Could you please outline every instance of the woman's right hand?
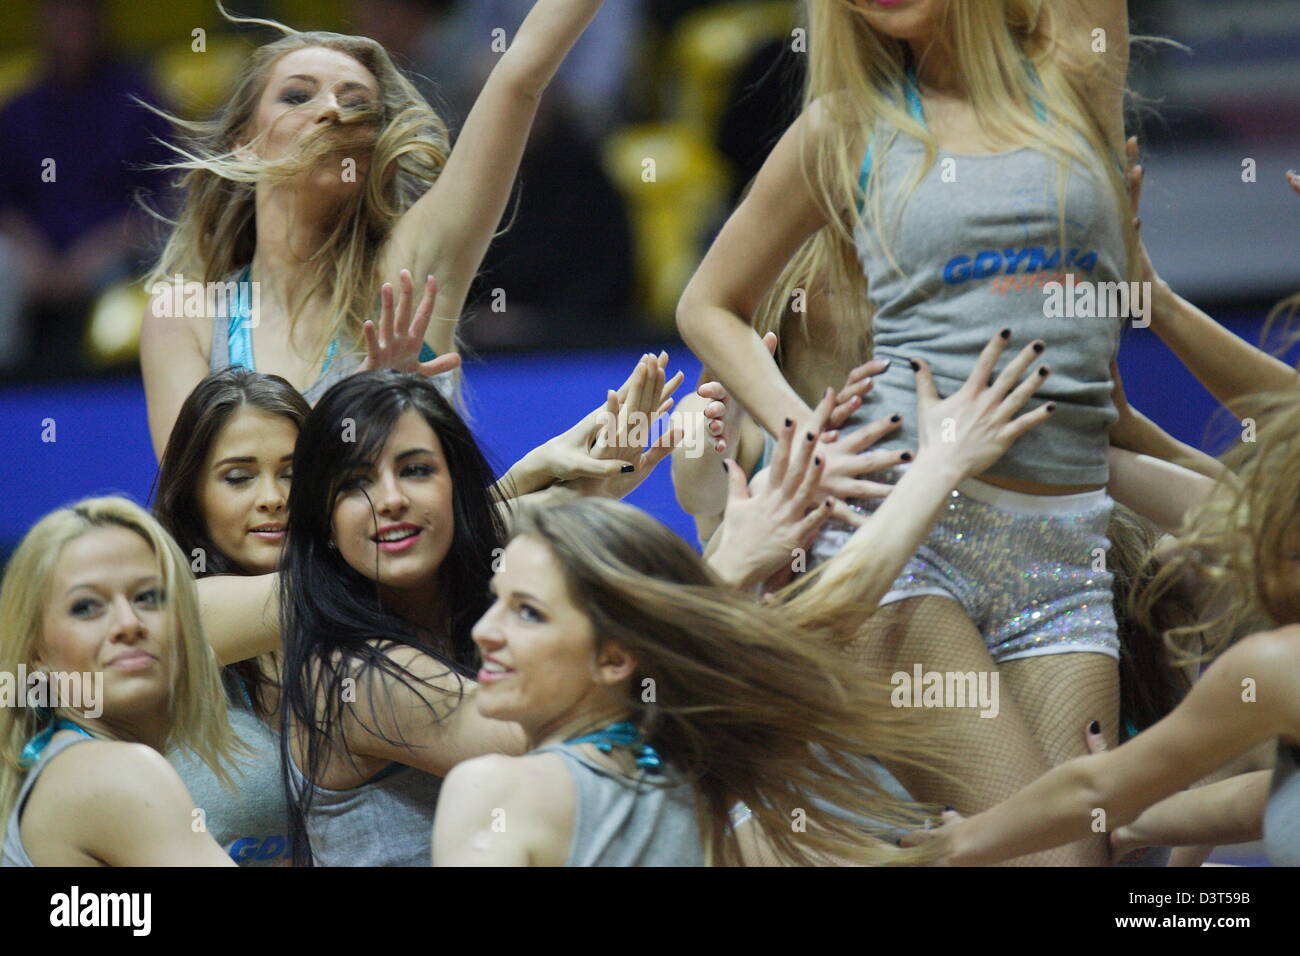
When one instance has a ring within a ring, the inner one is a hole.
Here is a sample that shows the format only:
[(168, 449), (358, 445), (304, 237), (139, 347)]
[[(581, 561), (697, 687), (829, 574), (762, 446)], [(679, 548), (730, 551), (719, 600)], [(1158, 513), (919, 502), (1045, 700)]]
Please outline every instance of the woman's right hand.
[(974, 368), (961, 388), (951, 396), (941, 399), (936, 391), (930, 369), (924, 361), (913, 360), (916, 382), (919, 443), (917, 462), (925, 461), (928, 467), (940, 466), (950, 468), (962, 478), (980, 474), (993, 465), (1022, 434), (1046, 420), (1056, 410), (1053, 402), (1012, 419), (1050, 374), (1049, 366), (1041, 365), (1021, 382), (1020, 378), (1045, 349), (1045, 343), (1037, 340), (1024, 347), (989, 384), (998, 360), (1010, 340), (1009, 327), (994, 335), (981, 353)]

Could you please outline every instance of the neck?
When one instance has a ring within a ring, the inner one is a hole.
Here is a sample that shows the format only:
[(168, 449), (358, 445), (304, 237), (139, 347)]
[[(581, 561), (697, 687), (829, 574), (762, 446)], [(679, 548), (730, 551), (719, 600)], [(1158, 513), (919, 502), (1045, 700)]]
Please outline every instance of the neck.
[(302, 303), (311, 286), (314, 270), (311, 259), (320, 249), (332, 228), (331, 210), (322, 210), (319, 204), (310, 202), (301, 190), (287, 184), (258, 187), (256, 198), (256, 244), (252, 264), (253, 278), (258, 282), (263, 312), (286, 314), (293, 305)]
[(130, 715), (103, 715), (93, 718), (84, 717), (80, 712), (58, 709), (55, 716), (75, 723), (97, 737), (110, 740), (146, 744), (159, 752), (163, 751), (170, 724), (168, 714), (162, 710)]
[(956, 54), (946, 37), (936, 33), (924, 38), (908, 42), (916, 68), (917, 84), (927, 92), (960, 98), (966, 90), (958, 67)]
[(603, 700), (584, 700), (568, 712), (535, 722), (521, 720), (520, 724), (524, 728), (530, 750), (592, 733), (618, 722), (631, 719), (631, 715), (625, 706), (616, 701), (611, 701), (602, 693)]

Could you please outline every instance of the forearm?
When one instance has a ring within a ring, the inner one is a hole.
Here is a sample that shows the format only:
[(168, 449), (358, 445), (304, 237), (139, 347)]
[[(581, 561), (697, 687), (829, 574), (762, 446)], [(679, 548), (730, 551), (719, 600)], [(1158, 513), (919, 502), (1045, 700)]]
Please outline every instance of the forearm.
[(1157, 290), (1153, 302), (1152, 328), (1206, 389), (1224, 406), (1231, 408), (1233, 403), (1250, 394), (1291, 389), (1300, 386), (1300, 377), (1295, 369), (1244, 340), (1221, 325), (1208, 315), (1161, 283), (1164, 288)]
[(1226, 470), (1222, 464), (1212, 457), (1174, 438), (1132, 406), (1121, 412), (1121, 418), (1110, 431), (1110, 442), (1112, 446), (1143, 455), (1147, 455), (1177, 464), (1213, 479), (1220, 477)]
[(568, 53), (601, 7), (603, 0), (538, 0), (523, 22), (498, 67), (517, 89), (528, 96), (539, 97), (553, 78)]
[(505, 475), (498, 479), (493, 488), (501, 500), (518, 499), (549, 487), (556, 480), (541, 465), (541, 448), (534, 448), (510, 468)]
[(1107, 490), (1112, 498), (1169, 532), (1178, 532), (1187, 512), (1204, 501), (1215, 487), (1215, 482), (1206, 476), (1162, 459), (1136, 453), (1113, 446), (1109, 450), (1109, 478)]
[(684, 298), (678, 310), (678, 329), (688, 346), (726, 387), (730, 395), (769, 433), (778, 435), (787, 417), (801, 423), (811, 417), (812, 412), (781, 374), (772, 357), (755, 331), (736, 313), (715, 304)]
[(1262, 770), (1237, 776), (1212, 784), (1180, 792), (1150, 807), (1131, 823), (1119, 829), (1116, 839), (1122, 850), (1131, 850), (1149, 846), (1182, 846), (1219, 845), (1247, 842), (1262, 838), (1262, 822), (1272, 775), (1270, 771)]

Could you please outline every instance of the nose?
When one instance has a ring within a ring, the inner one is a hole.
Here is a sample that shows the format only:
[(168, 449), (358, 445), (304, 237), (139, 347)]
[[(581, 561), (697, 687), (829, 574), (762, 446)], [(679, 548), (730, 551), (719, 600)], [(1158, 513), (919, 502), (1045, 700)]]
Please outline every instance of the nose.
[(267, 473), (260, 479), (257, 491), (256, 508), (258, 512), (272, 515), (282, 513), (286, 504), (286, 497), (276, 476)]
[(113, 603), (112, 631), (109, 639), (115, 643), (135, 644), (146, 636), (146, 628), (133, 603), (126, 594), (118, 596)]
[(384, 517), (398, 517), (405, 513), (409, 505), (409, 501), (396, 475), (390, 470), (386, 470), (379, 478), (373, 500), (377, 512)]
[(501, 602), (498, 600), (493, 603), (474, 626), (471, 632), (471, 637), (482, 653), (486, 654), (503, 647), (505, 643), (497, 623)]
[(340, 106), (336, 95), (332, 92), (323, 92), (320, 96), (320, 111), (316, 120), (317, 124), (329, 122), (338, 122), (340, 115)]

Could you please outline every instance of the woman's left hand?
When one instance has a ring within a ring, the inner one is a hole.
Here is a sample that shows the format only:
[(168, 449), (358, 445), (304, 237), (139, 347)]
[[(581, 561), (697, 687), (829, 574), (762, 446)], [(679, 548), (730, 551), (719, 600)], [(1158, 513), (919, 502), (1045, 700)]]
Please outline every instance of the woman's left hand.
[(951, 839), (955, 828), (967, 821), (959, 812), (947, 808), (939, 817), (939, 825), (933, 826), (929, 820), (925, 829), (917, 830), (904, 835), (899, 842), (901, 847), (914, 847), (937, 843), (938, 857), (929, 865), (936, 866), (950, 866), (950, 849)]
[(436, 281), (432, 275), (427, 278), (423, 297), (412, 316), (413, 289), (410, 271), (403, 269), (399, 275), (400, 294), (394, 311), (393, 290), (391, 283), (384, 283), (381, 289), (381, 314), (378, 329), (373, 321), (367, 320), (363, 326), (368, 354), (358, 371), (367, 371), (385, 368), (403, 372), (417, 372), (427, 378), (461, 367), (461, 359), (457, 353), (449, 352), (427, 362), (419, 362), (419, 356), (424, 345), (425, 334), (432, 316), (437, 294)]

